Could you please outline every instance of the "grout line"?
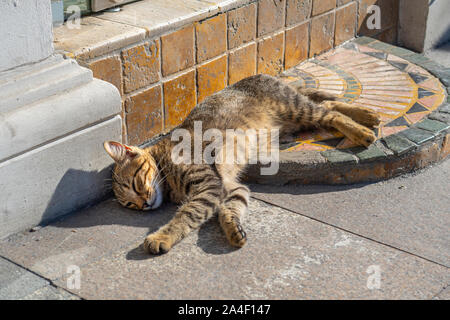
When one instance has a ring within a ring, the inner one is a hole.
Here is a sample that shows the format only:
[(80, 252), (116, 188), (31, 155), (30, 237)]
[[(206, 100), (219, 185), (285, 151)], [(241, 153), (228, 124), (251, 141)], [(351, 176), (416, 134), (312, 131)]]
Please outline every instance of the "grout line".
[[(65, 288), (63, 287), (61, 287), (55, 284), (54, 281), (41, 275), (34, 271), (26, 267), (21, 265), (10, 259), (1, 255), (0, 254), (0, 258), (1, 258), (29, 272), (46, 281), (53, 287), (64, 291), (65, 292), (78, 298), (81, 300), (85, 300), (85, 299), (77, 294), (71, 292)], [(39, 287), (38, 291), (40, 289)]]
[[(197, 105), (198, 96), (199, 96), (198, 75), (197, 71), (198, 61), (197, 53), (198, 53), (197, 32), (197, 25), (203, 23), (199, 21), (198, 22), (194, 22), (192, 23), (193, 29), (193, 40), (194, 38), (193, 45), (194, 65), (193, 64), (194, 76), (195, 96), (195, 101), (194, 106)], [(211, 16), (207, 19), (212, 18), (216, 16), (218, 16), (218, 14)], [(206, 21), (206, 19), (205, 19), (201, 21)]]
[(125, 72), (123, 54), (122, 55), (123, 50), (121, 50), (118, 54), (119, 62), (120, 60), (121, 70), (121, 87), (122, 91), (121, 100), (121, 110), (120, 114), (121, 118), (121, 125), (122, 143), (128, 144), (128, 128), (126, 118), (127, 118), (127, 114), (125, 104), (126, 106), (126, 101), (128, 98), (127, 94), (125, 92)]
[[(161, 123), (161, 132), (164, 132), (165, 128), (166, 124), (165, 126), (166, 115), (165, 108), (164, 87), (161, 83), (160, 87), (161, 97), (161, 103), (160, 107), (162, 120)], [(158, 73), (160, 81), (163, 77), (162, 70), (163, 59), (162, 54), (163, 42), (160, 36), (159, 41), (160, 45), (159, 48), (159, 52), (158, 56), (159, 62), (159, 68)]]
[(446, 284), (440, 291), (433, 296), (432, 297), (430, 300), (433, 300), (441, 294), (448, 288), (449, 288), (450, 284)]
[(258, 39), (259, 25), (258, 20), (259, 22), (259, 0), (255, 5), (256, 9), (255, 10), (255, 16), (256, 14), (255, 21), (255, 31), (254, 35), (255, 49), (255, 65), (254, 74), (258, 74), (258, 63), (259, 43)]
[(337, 20), (337, 10), (338, 12), (336, 5), (333, 10), (332, 10), (334, 18), (333, 25), (333, 35), (331, 41), (331, 45), (332, 49), (335, 48), (336, 42), (336, 32)]
[(225, 72), (225, 89), (229, 84), (229, 60), (229, 46), (228, 27), (228, 12), (226, 12), (225, 14), (224, 12), (225, 18), (225, 40), (226, 52), (225, 57), (226, 55), (225, 63), (226, 67)]
[(440, 266), (450, 269), (450, 267), (443, 264), (422, 256), (405, 250), (397, 247), (366, 236), (357, 233), (350, 230), (319, 219), (317, 218), (311, 217), (301, 213), (293, 211), (293, 210), (285, 207), (256, 197), (252, 195), (252, 198), (270, 205), (277, 207), (306, 218), (326, 225), (348, 233), (376, 243), (402, 252), (415, 257)]
[(287, 19), (287, 0), (284, 3), (283, 22), (283, 37), (282, 56), (282, 69), (280, 73), (281, 73), (286, 70), (285, 51), (286, 53), (286, 33), (287, 27), (286, 29)]

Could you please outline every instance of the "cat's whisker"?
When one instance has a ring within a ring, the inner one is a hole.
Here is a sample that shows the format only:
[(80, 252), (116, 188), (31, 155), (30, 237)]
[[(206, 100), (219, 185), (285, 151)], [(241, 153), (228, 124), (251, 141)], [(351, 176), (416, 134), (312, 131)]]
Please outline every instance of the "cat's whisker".
[(164, 182), (168, 175), (167, 173), (163, 178), (158, 179), (154, 179), (157, 181), (158, 185), (161, 185), (162, 182)]

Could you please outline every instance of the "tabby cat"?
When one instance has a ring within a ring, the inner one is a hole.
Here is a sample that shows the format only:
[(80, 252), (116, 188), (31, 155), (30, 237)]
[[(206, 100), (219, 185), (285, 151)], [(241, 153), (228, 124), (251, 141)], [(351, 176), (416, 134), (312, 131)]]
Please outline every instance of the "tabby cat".
[[(125, 207), (138, 210), (149, 210), (158, 208), (166, 198), (180, 205), (174, 217), (157, 231), (147, 236), (144, 242), (144, 247), (149, 253), (156, 254), (166, 253), (187, 235), (217, 213), (220, 224), (230, 244), (236, 247), (241, 247), (246, 243), (247, 237), (240, 221), (242, 215), (246, 212), (249, 200), (249, 189), (239, 182), (239, 176), (247, 164), (209, 164), (205, 163), (195, 164), (175, 163), (170, 154), (176, 143), (168, 136), (156, 144), (144, 149), (111, 141), (104, 142), (104, 148), (115, 161), (112, 187), (118, 201)], [(279, 129), (280, 136), (304, 129), (319, 127), (337, 130), (356, 143), (367, 147), (377, 139), (371, 128), (377, 126), (380, 121), (376, 113), (368, 109), (336, 101), (336, 96), (314, 89), (291, 86), (274, 77), (262, 74), (246, 78), (207, 98), (195, 107), (179, 127), (193, 132), (194, 121), (202, 121), (203, 129), (215, 128), (221, 130), (240, 128), (244, 130), (254, 128)]]

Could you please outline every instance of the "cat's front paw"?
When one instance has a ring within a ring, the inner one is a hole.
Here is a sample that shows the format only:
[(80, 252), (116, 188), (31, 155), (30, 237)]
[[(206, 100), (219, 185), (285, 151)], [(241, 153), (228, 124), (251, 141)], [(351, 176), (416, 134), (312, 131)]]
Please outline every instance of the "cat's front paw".
[(146, 251), (152, 254), (163, 254), (168, 252), (171, 248), (173, 244), (171, 237), (164, 234), (155, 233), (148, 235), (144, 241), (144, 247)]

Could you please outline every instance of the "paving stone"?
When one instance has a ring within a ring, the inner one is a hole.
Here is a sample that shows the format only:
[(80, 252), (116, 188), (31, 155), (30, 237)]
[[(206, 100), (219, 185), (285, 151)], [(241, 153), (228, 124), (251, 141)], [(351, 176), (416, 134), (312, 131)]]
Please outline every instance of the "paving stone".
[(431, 132), (437, 134), (449, 128), (450, 128), (450, 125), (447, 124), (439, 121), (427, 119), (425, 119), (416, 125), (417, 128), (426, 130)]
[[(438, 265), (374, 242), (255, 200), (251, 200), (248, 215), (244, 223), (248, 236), (248, 242), (244, 248), (237, 250), (229, 246), (215, 218), (178, 244), (167, 254), (160, 256), (150, 256), (142, 251), (141, 241), (125, 240), (127, 246), (93, 263), (81, 267), (81, 289), (71, 291), (84, 298), (91, 299), (325, 299), (430, 299), (440, 291), (449, 278), (447, 268)], [(372, 288), (371, 273), (380, 270), (380, 289)], [(55, 281), (59, 286), (64, 286), (66, 282), (64, 277)]]
[(429, 71), (433, 74), (442, 72), (443, 69), (445, 69), (445, 67), (438, 63), (434, 61), (428, 59), (428, 60), (422, 58), (421, 59), (422, 55), (418, 54), (414, 56), (409, 58), (410, 59), (415, 59), (416, 63), (422, 67)]
[(358, 47), (356, 43), (354, 42), (355, 40), (352, 42), (348, 42), (342, 45), (343, 48), (354, 51), (358, 51)]
[(375, 41), (377, 41), (374, 39), (369, 37), (361, 36), (357, 38), (353, 41), (353, 42), (360, 45), (366, 45)]
[(416, 147), (416, 145), (408, 140), (398, 135), (392, 135), (387, 137), (383, 138), (383, 140), (386, 144), (388, 148), (392, 150), (397, 155), (401, 155), (411, 150)]
[(390, 52), (390, 51), (393, 47), (392, 45), (382, 42), (378, 41), (374, 41), (367, 45), (370, 47), (374, 49), (378, 49), (378, 50), (386, 52)]
[(379, 148), (373, 144), (368, 147), (369, 148), (363, 148), (365, 149), (358, 152), (355, 152), (355, 155), (362, 161), (373, 161), (379, 159), (385, 158), (386, 154)]
[(46, 286), (37, 290), (31, 294), (28, 295), (20, 299), (23, 300), (80, 300), (80, 298), (62, 289), (49, 285)]
[[(393, 150), (392, 150), (385, 145), (382, 141), (383, 140), (377, 140), (373, 145), (375, 146), (388, 156), (389, 156), (394, 154)], [(409, 141), (405, 139), (408, 143)]]
[(450, 77), (449, 77), (446, 75), (442, 77), (441, 76), (440, 81), (447, 87), (449, 87), (450, 85)]
[(266, 185), (252, 185), (252, 195), (257, 198), (270, 203), (318, 220), (412, 253), (450, 267), (450, 234), (448, 230), (450, 226), (448, 192), (450, 185), (450, 161), (445, 161), (420, 173), (371, 184), (359, 184), (338, 186), (290, 185), (277, 187)]
[(447, 286), (446, 288), (441, 291), (438, 295), (433, 298), (435, 300), (450, 300), (450, 286)]
[(13, 300), (20, 299), (35, 292), (35, 291), (49, 285), (48, 281), (5, 259), (0, 256), (0, 300)]
[(419, 129), (413, 128), (411, 128), (404, 131), (401, 131), (400, 134), (405, 137), (411, 141), (415, 142), (417, 144), (421, 144), (430, 140), (435, 136), (430, 132)]
[(123, 6), (119, 12), (110, 12), (106, 11), (95, 13), (103, 20), (107, 20), (116, 22), (123, 25), (129, 25), (138, 26), (143, 29), (147, 30), (147, 36), (151, 38), (157, 36), (168, 33), (172, 31), (193, 23), (215, 15), (224, 9), (229, 10), (234, 8), (236, 4), (240, 5), (239, 1), (232, 1), (235, 3), (230, 3), (230, 1), (218, 1), (214, 3), (209, 1), (188, 0), (176, 1), (153, 0), (151, 1), (137, 1)]
[(415, 52), (399, 47), (395, 47), (395, 46), (389, 50), (389, 52), (395, 55), (405, 58), (411, 55), (415, 54)]
[(428, 65), (427, 70), (431, 70), (430, 71), (433, 69), (430, 64), (431, 62), (431, 60), (420, 54), (414, 53), (416, 54), (412, 54), (405, 57), (405, 59), (415, 64), (417, 64), (421, 66), (424, 65)]
[(325, 151), (321, 153), (329, 162), (333, 164), (340, 163), (357, 163), (357, 158), (352, 154), (351, 153), (338, 150), (328, 150), (330, 151)]
[(450, 113), (450, 104), (445, 104), (443, 105), (439, 108), (440, 113), (441, 112), (448, 113)]
[(165, 212), (173, 212), (173, 207), (167, 205), (149, 214), (144, 214), (122, 207), (116, 202), (111, 199), (90, 208), (71, 215), (66, 218), (34, 232), (25, 232), (16, 234), (0, 241), (0, 255), (28, 269), (41, 275), (47, 279), (53, 280), (61, 277), (67, 273), (68, 267), (74, 265), (79, 267), (97, 260), (110, 253), (127, 246), (129, 241), (135, 242), (143, 239), (149, 231), (155, 231), (159, 225), (167, 223), (171, 216)]
[(89, 17), (84, 17), (79, 28), (74, 28), (69, 25), (63, 25), (53, 29), (55, 49), (69, 52), (74, 56), (80, 59), (85, 60), (101, 56), (136, 43), (145, 39), (147, 33), (145, 29), (132, 26), (132, 24), (123, 24), (105, 20), (91, 16)]
[[(302, 151), (295, 152), (280, 152), (280, 160), (285, 164), (300, 164), (303, 166), (309, 165), (316, 166), (322, 164), (324, 164), (328, 161), (321, 154), (316, 152)], [(289, 174), (290, 171), (291, 173), (293, 169), (292, 167), (286, 170), (286, 174)], [(284, 168), (279, 168), (282, 169)]]
[(420, 59), (419, 59), (414, 62), (413, 60), (412, 62), (424, 68), (432, 74), (438, 78), (445, 78), (447, 74), (443, 72), (445, 68), (441, 65), (431, 61), (427, 62), (420, 61)]

